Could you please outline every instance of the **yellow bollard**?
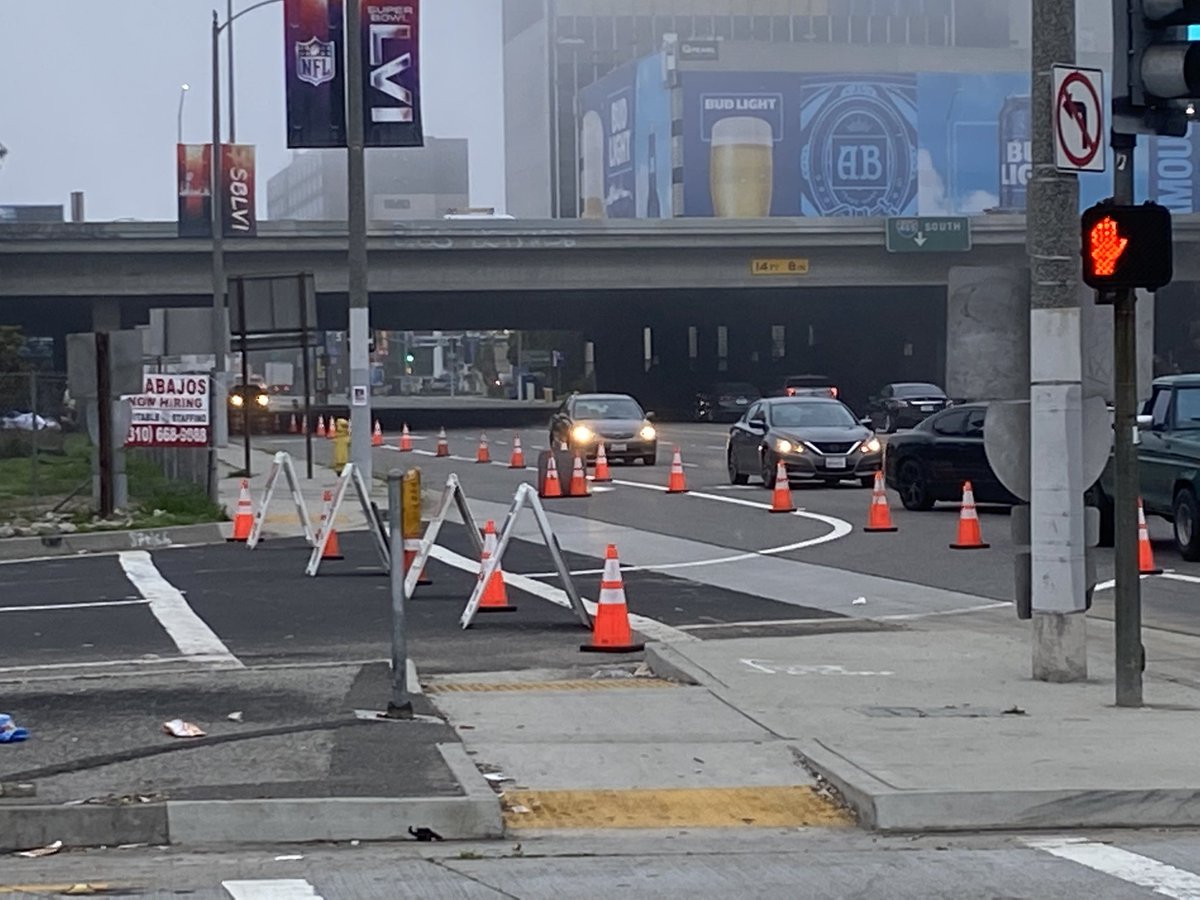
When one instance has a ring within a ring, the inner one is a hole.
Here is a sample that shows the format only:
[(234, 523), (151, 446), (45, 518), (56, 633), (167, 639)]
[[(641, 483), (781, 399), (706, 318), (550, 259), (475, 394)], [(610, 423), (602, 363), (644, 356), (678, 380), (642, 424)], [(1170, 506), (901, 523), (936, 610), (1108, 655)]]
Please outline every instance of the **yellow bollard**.
[(333, 459), (333, 470), (340, 475), (345, 465), (349, 462), (350, 444), (350, 435), (349, 422), (345, 419), (338, 419), (334, 438)]

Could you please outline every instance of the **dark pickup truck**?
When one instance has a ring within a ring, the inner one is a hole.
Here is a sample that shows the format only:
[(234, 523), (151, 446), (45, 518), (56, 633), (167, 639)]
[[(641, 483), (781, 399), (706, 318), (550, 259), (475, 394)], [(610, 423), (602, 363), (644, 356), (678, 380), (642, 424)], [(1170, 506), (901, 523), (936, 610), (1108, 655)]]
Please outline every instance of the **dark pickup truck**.
[[(1139, 474), (1143, 503), (1147, 514), (1160, 516), (1173, 524), (1175, 543), (1183, 558), (1190, 561), (1200, 560), (1200, 414), (1200, 373), (1162, 377), (1154, 380), (1152, 394), (1142, 411), (1141, 443), (1138, 448)], [(1111, 458), (1097, 486), (1097, 497), (1100, 502), (1102, 543), (1110, 545), (1113, 532), (1113, 463)]]

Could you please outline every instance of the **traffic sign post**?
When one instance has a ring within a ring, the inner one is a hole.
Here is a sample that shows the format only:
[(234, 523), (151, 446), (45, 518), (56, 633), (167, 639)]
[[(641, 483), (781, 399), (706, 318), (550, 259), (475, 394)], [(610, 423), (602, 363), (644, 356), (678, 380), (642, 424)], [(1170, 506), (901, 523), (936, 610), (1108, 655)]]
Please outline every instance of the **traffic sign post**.
[(1107, 168), (1104, 148), (1105, 122), (1103, 98), (1103, 74), (1101, 70), (1057, 65), (1053, 67), (1053, 115), (1056, 169), (1063, 172), (1102, 172)]
[(969, 252), (972, 246), (969, 217), (891, 217), (887, 219), (886, 242), (886, 251), (895, 253), (914, 252), (936, 253), (941, 252)]

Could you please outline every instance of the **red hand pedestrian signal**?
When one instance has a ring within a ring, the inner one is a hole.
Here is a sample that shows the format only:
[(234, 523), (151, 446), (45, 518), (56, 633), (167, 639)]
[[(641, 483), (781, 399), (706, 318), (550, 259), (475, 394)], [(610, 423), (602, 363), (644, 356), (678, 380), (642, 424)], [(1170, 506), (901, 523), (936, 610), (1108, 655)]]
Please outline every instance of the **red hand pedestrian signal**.
[(1128, 245), (1128, 239), (1120, 234), (1116, 220), (1110, 216), (1106, 216), (1093, 226), (1090, 234), (1089, 249), (1095, 275), (1100, 276), (1111, 276), (1115, 272), (1118, 260)]

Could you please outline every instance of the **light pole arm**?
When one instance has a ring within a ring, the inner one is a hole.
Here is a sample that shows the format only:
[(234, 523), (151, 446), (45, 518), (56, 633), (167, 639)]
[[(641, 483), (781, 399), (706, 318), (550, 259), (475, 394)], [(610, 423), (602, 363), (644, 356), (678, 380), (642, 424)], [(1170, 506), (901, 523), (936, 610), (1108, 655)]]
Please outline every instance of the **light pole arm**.
[(284, 2), (284, 0), (260, 0), (260, 2), (254, 4), (232, 15), (223, 23), (219, 23), (218, 14), (214, 11), (214, 22), (217, 22), (216, 31), (218, 35), (233, 22), (245, 15), (258, 9), (267, 6)]

